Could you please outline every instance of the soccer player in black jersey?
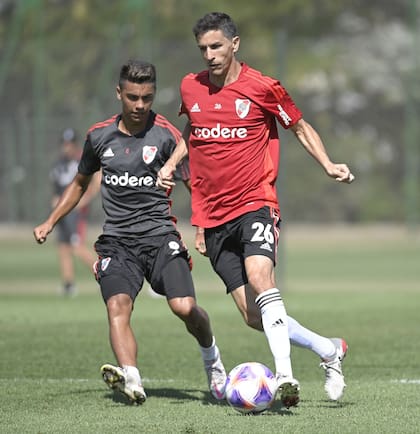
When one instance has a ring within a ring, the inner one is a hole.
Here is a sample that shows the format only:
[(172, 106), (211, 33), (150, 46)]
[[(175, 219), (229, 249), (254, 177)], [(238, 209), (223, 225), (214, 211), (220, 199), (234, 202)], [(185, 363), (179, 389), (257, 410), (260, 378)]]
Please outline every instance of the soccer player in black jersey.
[[(59, 221), (56, 228), (58, 248), (58, 254), (62, 284), (62, 293), (65, 295), (75, 295), (77, 291), (75, 283), (75, 271), (73, 261), (74, 257), (78, 258), (91, 269), (92, 266), (96, 259), (93, 249), (87, 247), (85, 243), (86, 239), (86, 230), (89, 207), (89, 203), (96, 193), (98, 189), (97, 182), (92, 182), (89, 189), (88, 194), (84, 194), (83, 201), (79, 202), (78, 206)], [(62, 133), (60, 147), (60, 156), (54, 164), (50, 172), (50, 177), (54, 192), (51, 203), (54, 208), (59, 198), (65, 189), (72, 180), (77, 172), (81, 151), (75, 130), (71, 128), (66, 128)]]
[(99, 257), (95, 265), (95, 271), (107, 309), (111, 345), (119, 366), (108, 364), (102, 365), (101, 372), (108, 386), (122, 392), (133, 402), (141, 404), (146, 398), (137, 364), (137, 343), (130, 324), (131, 315), (136, 297), (146, 278), (156, 292), (166, 296), (170, 308), (185, 324), (187, 329), (196, 339), (200, 347), (211, 392), (216, 399), (224, 398), (226, 374), (211, 328), (207, 313), (196, 304), (195, 293), (189, 266), (189, 255), (176, 228), (167, 192), (156, 186), (157, 173), (182, 139), (180, 132), (162, 116), (151, 110), (156, 91), (156, 73), (153, 65), (142, 61), (130, 61), (121, 67), (117, 94), (122, 106), (122, 113), (97, 124), (88, 131), (82, 155), (76, 175), (45, 222), (34, 229), (34, 236), (38, 243), (43, 243), (58, 221), (75, 207), (85, 192), (93, 175), (101, 168), (102, 172), (101, 192), (105, 218), (103, 233), (94, 245)]

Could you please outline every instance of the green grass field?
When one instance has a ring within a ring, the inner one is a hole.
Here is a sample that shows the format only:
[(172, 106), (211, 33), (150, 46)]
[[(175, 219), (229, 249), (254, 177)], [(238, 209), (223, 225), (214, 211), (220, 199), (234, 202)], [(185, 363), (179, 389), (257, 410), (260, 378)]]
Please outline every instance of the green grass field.
[[(137, 299), (133, 324), (139, 343), (139, 364), (149, 400), (141, 407), (128, 406), (122, 398), (111, 394), (99, 377), (100, 364), (114, 361), (108, 342), (106, 312), (96, 284), (88, 270), (78, 266), (79, 296), (64, 299), (55, 292), (59, 284), (54, 238), (41, 247), (33, 242), (30, 228), (2, 229), (0, 235), (0, 433), (7, 433), (346, 433), (419, 433), (420, 382), (420, 235), (396, 228), (307, 228), (293, 227), (284, 232), (278, 269), (280, 282), (289, 313), (303, 324), (324, 335), (345, 337), (351, 347), (344, 368), (348, 387), (341, 403), (328, 402), (323, 390), (323, 371), (316, 356), (304, 349), (292, 348), (294, 373), (301, 383), (301, 404), (294, 410), (284, 410), (276, 402), (271, 410), (259, 416), (241, 416), (224, 402), (219, 403), (210, 398), (198, 348), (181, 323), (169, 312), (164, 299), (150, 297), (146, 290)], [(218, 279), (212, 272), (206, 259), (194, 254), (195, 264), (194, 272), (199, 302), (209, 313), (227, 370), (247, 360), (259, 361), (274, 368), (264, 335), (246, 328)], [(185, 240), (191, 245), (190, 233)]]

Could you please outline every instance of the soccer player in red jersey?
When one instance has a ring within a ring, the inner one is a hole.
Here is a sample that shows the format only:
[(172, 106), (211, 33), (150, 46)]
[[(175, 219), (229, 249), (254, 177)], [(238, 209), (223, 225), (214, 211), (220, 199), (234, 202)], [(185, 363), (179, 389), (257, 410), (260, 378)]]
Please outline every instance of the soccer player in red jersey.
[(146, 398), (137, 364), (137, 343), (130, 323), (135, 300), (146, 278), (156, 292), (165, 296), (171, 311), (184, 322), (189, 333), (193, 335), (199, 345), (211, 393), (217, 400), (224, 397), (226, 374), (206, 311), (197, 305), (194, 287), (190, 271), (190, 256), (175, 225), (176, 220), (171, 214), (171, 205), (169, 194), (156, 186), (158, 171), (172, 153), (177, 143), (183, 140), (179, 131), (162, 116), (151, 110), (156, 91), (156, 73), (153, 65), (142, 61), (130, 61), (121, 68), (117, 96), (122, 106), (122, 113), (95, 125), (88, 131), (77, 173), (46, 221), (33, 230), (37, 243), (43, 243), (56, 224), (78, 204), (94, 175), (101, 169), (102, 176), (101, 191), (103, 206), (106, 216), (102, 234), (94, 244), (99, 257), (95, 265), (95, 272), (107, 310), (110, 340), (118, 365), (104, 364), (101, 369), (102, 376), (109, 387), (123, 393), (134, 403), (141, 404)]
[[(286, 129), (291, 129), (303, 146), (319, 163), (330, 177), (340, 182), (350, 183), (354, 178), (346, 164), (337, 164), (331, 161), (320, 137), (311, 125), (302, 118), (302, 114), (279, 81), (264, 75), (236, 58), (240, 40), (236, 26), (230, 17), (222, 12), (208, 13), (197, 22), (193, 30), (199, 49), (207, 67), (206, 71), (185, 76), (181, 84), (182, 103), (180, 113), (187, 115), (188, 121), (184, 131), (185, 141), (179, 143), (171, 157), (158, 174), (158, 185), (166, 189), (173, 185), (172, 176), (177, 164), (188, 154), (190, 160), (192, 199), (192, 224), (204, 229), (206, 249), (214, 270), (222, 279), (248, 324), (261, 320), (275, 363), (281, 400), (286, 407), (295, 406), (299, 400), (299, 383), (293, 376), (290, 358), (289, 323), (284, 304), (275, 281), (274, 269), (280, 221), (280, 213), (275, 184), (278, 170), (280, 147), (276, 122)], [(345, 385), (341, 370), (341, 362), (347, 348), (344, 340), (327, 340), (331, 346), (330, 355), (323, 357), (326, 368), (326, 389), (332, 400), (341, 397)], [(340, 383), (338, 393), (329, 394), (330, 376), (335, 372)], [(294, 343), (309, 347), (304, 336)], [(254, 303), (260, 309), (260, 318), (253, 313)]]

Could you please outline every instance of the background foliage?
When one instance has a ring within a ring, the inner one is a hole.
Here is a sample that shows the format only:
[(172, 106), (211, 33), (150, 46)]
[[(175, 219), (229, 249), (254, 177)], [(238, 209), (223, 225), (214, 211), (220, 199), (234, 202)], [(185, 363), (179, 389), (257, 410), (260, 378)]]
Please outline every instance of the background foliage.
[[(285, 219), (304, 221), (339, 221), (357, 222), (376, 221), (418, 222), (420, 213), (419, 174), (420, 170), (418, 117), (420, 113), (419, 36), (420, 0), (406, 0), (402, 2), (381, 1), (287, 0), (280, 2), (227, 0), (119, 0), (105, 3), (98, 0), (1, 0), (0, 5), (0, 143), (2, 153), (0, 195), (0, 221), (33, 221), (45, 217), (50, 193), (48, 170), (57, 155), (58, 136), (63, 128), (73, 125), (82, 135), (90, 125), (120, 111), (114, 92), (120, 65), (131, 57), (146, 58), (158, 67), (158, 92), (155, 108), (182, 129), (184, 120), (177, 117), (179, 101), (178, 85), (184, 74), (204, 68), (190, 30), (197, 18), (212, 10), (223, 10), (237, 21), (242, 41), (239, 57), (267, 74), (279, 77), (304, 113), (305, 118), (320, 132), (333, 159), (349, 163), (358, 180), (350, 186), (334, 184), (304, 152), (290, 133), (281, 131), (283, 154), (278, 186)], [(188, 199), (184, 192), (174, 192), (180, 218), (189, 218)], [(98, 202), (92, 218), (99, 218), (100, 206)]]

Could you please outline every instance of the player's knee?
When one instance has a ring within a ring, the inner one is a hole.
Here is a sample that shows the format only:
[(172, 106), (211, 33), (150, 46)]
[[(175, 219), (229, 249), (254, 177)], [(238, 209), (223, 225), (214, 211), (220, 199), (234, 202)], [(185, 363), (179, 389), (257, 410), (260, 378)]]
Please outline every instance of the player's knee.
[(133, 303), (130, 297), (126, 294), (118, 294), (113, 296), (112, 296), (107, 300), (106, 304), (110, 320), (115, 319), (113, 318), (129, 317), (131, 313), (133, 307)]
[(275, 286), (273, 263), (269, 258), (262, 256), (255, 256), (253, 257), (247, 258), (246, 265), (246, 271), (249, 285), (253, 288), (254, 292), (258, 294), (262, 292)]
[(185, 321), (191, 317), (195, 315), (196, 305), (194, 300), (187, 297), (180, 298), (172, 299), (169, 304), (172, 312), (180, 318)]

